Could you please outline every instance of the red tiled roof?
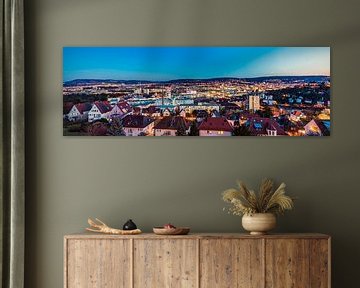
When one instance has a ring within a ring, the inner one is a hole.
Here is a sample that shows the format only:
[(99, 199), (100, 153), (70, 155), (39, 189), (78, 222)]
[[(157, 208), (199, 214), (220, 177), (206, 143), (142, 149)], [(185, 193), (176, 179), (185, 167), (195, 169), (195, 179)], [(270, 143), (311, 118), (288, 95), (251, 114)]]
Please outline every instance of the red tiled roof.
[(75, 105), (75, 106), (79, 112), (80, 114), (84, 114), (83, 113), (91, 110), (92, 105), (89, 103), (79, 103)]
[(110, 102), (104, 101), (96, 101), (95, 103), (94, 101), (94, 106), (95, 104), (101, 113), (105, 113), (109, 112), (112, 108), (110, 104), (108, 103)]
[(227, 120), (225, 118), (221, 117), (217, 118), (213, 117), (207, 117), (199, 126), (199, 130), (205, 130), (222, 131), (226, 131), (230, 132), (233, 130), (231, 126)]
[(74, 104), (72, 103), (74, 102), (64, 102), (63, 107), (63, 114), (68, 114), (71, 110)]
[(190, 124), (187, 120), (180, 116), (167, 116), (162, 119), (155, 125), (154, 129), (164, 129), (177, 130), (181, 128), (185, 129), (186, 130), (189, 128)]
[(122, 123), (123, 127), (132, 128), (144, 128), (154, 121), (154, 120), (148, 117), (141, 115), (128, 115), (123, 119)]
[(118, 108), (124, 112), (126, 112), (131, 110), (131, 106), (125, 101), (121, 102), (118, 102), (117, 104)]

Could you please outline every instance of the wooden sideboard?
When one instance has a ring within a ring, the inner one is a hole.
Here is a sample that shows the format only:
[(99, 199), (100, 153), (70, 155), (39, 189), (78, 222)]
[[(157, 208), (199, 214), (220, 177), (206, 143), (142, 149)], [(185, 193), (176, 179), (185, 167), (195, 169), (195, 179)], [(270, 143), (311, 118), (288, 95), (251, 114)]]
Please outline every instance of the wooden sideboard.
[(327, 288), (331, 287), (330, 237), (322, 234), (274, 234), (262, 236), (252, 236), (245, 234), (192, 234), (184, 236), (160, 236), (153, 234), (144, 234), (133, 236), (121, 236), (90, 234), (65, 235), (64, 244), (64, 288), (171, 288), (175, 287), (188, 288), (286, 288)]

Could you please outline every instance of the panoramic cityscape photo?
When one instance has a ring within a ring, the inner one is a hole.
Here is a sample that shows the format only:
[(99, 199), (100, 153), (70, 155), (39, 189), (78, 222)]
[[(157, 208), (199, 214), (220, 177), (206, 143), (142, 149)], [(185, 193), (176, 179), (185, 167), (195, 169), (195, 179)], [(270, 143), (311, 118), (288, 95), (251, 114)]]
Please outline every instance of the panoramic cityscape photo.
[(331, 111), (330, 104), (330, 47), (63, 47), (63, 135), (68, 136), (330, 136)]

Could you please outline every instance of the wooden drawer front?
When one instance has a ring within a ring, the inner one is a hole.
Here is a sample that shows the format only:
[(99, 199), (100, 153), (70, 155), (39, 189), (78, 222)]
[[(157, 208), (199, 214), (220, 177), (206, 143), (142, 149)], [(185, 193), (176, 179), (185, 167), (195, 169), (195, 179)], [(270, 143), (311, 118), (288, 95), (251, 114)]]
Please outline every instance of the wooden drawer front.
[(266, 288), (282, 288), (295, 287), (302, 288), (306, 287), (313, 288), (322, 288), (329, 287), (328, 261), (329, 256), (328, 239), (287, 239), (283, 240), (279, 239), (274, 240), (266, 239)]
[(188, 288), (197, 287), (197, 277), (198, 273), (197, 264), (197, 246), (198, 240), (188, 239), (148, 239), (144, 240), (134, 240), (134, 288), (172, 288), (176, 287), (183, 288)]
[(200, 287), (205, 288), (234, 288), (238, 287), (251, 288), (258, 288), (263, 287), (264, 283), (263, 243), (261, 239), (204, 239), (200, 241)]
[(303, 239), (279, 239), (273, 240), (267, 239), (266, 242), (266, 287), (269, 288), (286, 288), (290, 287), (295, 288), (300, 288), (309, 287), (309, 273), (310, 269), (309, 244), (309, 240)]
[(331, 269), (330, 265), (330, 240), (322, 239), (314, 239), (310, 241), (310, 288), (326, 288), (330, 287), (331, 280), (330, 277), (330, 273)]
[(65, 287), (70, 288), (126, 288), (131, 287), (131, 251), (130, 240), (95, 240), (69, 239), (67, 243), (67, 268), (65, 282)]

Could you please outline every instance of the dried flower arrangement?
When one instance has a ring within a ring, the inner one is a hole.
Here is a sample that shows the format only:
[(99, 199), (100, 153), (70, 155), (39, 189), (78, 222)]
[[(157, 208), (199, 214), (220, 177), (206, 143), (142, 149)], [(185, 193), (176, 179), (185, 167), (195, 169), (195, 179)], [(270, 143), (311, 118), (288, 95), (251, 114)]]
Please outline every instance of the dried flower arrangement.
[(274, 182), (270, 179), (264, 179), (261, 183), (260, 188), (258, 193), (252, 190), (249, 190), (243, 182), (237, 181), (238, 189), (233, 188), (223, 191), (222, 198), (225, 202), (230, 203), (229, 213), (240, 216), (245, 215), (250, 215), (258, 213), (264, 213), (283, 214), (287, 210), (293, 209), (294, 205), (294, 199), (289, 196), (285, 195), (285, 183), (281, 183), (279, 187), (274, 191)]

